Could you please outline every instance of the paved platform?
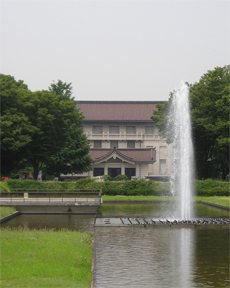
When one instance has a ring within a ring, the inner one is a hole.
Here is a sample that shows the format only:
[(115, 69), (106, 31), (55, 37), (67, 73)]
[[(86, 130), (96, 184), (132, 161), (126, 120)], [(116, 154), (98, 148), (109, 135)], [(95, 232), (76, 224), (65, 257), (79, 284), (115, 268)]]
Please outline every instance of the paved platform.
[(174, 227), (183, 226), (191, 226), (212, 225), (230, 225), (230, 218), (199, 218), (192, 220), (173, 220), (149, 218), (126, 218), (122, 217), (120, 218), (96, 218), (95, 221), (95, 226), (111, 227), (115, 226), (120, 227), (129, 226), (138, 226), (142, 225), (145, 226), (149, 225), (160, 226), (170, 226), (168, 227), (176, 226)]

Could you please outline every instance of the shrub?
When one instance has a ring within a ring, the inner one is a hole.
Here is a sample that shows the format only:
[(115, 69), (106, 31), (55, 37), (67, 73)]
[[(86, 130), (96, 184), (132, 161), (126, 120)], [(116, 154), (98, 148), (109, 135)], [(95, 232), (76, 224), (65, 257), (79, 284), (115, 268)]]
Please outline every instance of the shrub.
[(30, 180), (22, 180), (14, 179), (10, 179), (8, 180), (7, 181), (8, 187), (12, 190), (19, 188), (20, 189), (42, 189), (44, 187), (44, 183), (40, 181)]
[(116, 182), (111, 181), (107, 182), (104, 182), (104, 185), (102, 189), (103, 194), (110, 195), (124, 195), (124, 182), (122, 181), (118, 182), (118, 181)]
[(111, 181), (112, 180), (110, 176), (108, 175), (103, 175), (105, 183), (107, 181)]
[(0, 181), (0, 192), (10, 192), (10, 187), (9, 187), (7, 182), (5, 181)]
[[(94, 180), (90, 178), (83, 178), (85, 179), (80, 179), (73, 182), (72, 183), (74, 183), (75, 190), (76, 189), (87, 189), (84, 187), (88, 187), (86, 186), (92, 183), (94, 183)], [(71, 183), (71, 181), (70, 183), (69, 181), (69, 186)]]
[(226, 181), (223, 181), (208, 179), (204, 180), (196, 180), (195, 183), (195, 194), (198, 196), (230, 196), (229, 190), (230, 186), (230, 183)]
[(114, 180), (112, 181), (122, 181), (129, 180), (127, 175), (121, 174), (119, 175), (118, 175), (112, 179)]
[[(0, 185), (1, 191), (11, 191), (17, 189), (49, 189), (53, 190), (64, 189), (102, 189), (103, 194), (110, 195), (146, 195), (163, 196), (167, 196), (171, 195), (169, 182), (159, 182), (150, 180), (148, 181), (141, 179), (137, 180), (115, 181), (96, 182), (89, 178), (86, 178), (71, 182), (63, 181), (51, 181), (43, 182), (32, 180), (15, 180), (17, 179), (2, 181), (1, 180)], [(205, 180), (195, 180), (195, 195), (200, 196), (229, 196), (229, 182), (219, 181), (209, 179)]]

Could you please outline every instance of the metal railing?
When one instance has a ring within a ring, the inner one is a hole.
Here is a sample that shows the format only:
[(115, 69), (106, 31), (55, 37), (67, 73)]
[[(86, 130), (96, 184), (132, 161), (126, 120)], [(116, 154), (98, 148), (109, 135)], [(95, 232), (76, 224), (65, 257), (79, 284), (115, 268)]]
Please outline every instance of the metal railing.
[(139, 133), (133, 134), (122, 133), (116, 134), (105, 133), (101, 134), (89, 133), (85, 133), (86, 137), (87, 135), (88, 140), (104, 140), (102, 139), (109, 140), (120, 140), (120, 139), (124, 140), (128, 140), (153, 139), (157, 139), (161, 138), (159, 135), (155, 134), (141, 134), (143, 133), (137, 134)]
[(70, 201), (80, 202), (78, 201), (82, 200), (85, 202), (89, 202), (90, 200), (88, 199), (97, 199), (101, 201), (102, 191), (98, 189), (56, 189), (58, 190), (52, 189), (15, 189), (14, 191), (8, 192), (1, 192), (0, 195), (0, 200), (6, 200), (11, 202), (19, 200), (24, 202), (29, 201), (45, 201), (50, 202), (57, 201), (61, 202)]

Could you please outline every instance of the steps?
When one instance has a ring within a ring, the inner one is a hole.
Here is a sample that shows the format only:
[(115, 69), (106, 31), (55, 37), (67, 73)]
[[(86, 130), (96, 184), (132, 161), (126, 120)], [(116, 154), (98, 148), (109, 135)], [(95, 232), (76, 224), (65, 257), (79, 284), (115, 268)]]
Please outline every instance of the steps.
[(94, 226), (99, 227), (97, 226), (111, 227), (115, 226), (119, 227), (126, 226), (139, 226), (143, 225), (144, 227), (149, 226), (161, 226), (170, 227), (175, 226), (173, 227), (188, 226), (193, 226), (198, 227), (196, 226), (215, 225), (230, 225), (230, 218), (199, 218), (191, 220), (170, 220), (166, 219), (144, 218), (128, 218), (122, 217), (120, 218), (95, 218), (95, 221)]

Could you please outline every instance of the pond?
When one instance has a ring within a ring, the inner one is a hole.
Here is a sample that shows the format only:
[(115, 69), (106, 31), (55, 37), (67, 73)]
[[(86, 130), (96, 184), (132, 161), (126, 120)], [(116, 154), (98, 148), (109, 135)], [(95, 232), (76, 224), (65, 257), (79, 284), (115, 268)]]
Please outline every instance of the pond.
[[(180, 288), (191, 287), (229, 287), (229, 229), (225, 227), (216, 226), (172, 228), (168, 227), (145, 226), (117, 227), (94, 227), (95, 216), (90, 215), (20, 215), (7, 222), (3, 223), (2, 227), (21, 227), (38, 229), (45, 228), (59, 229), (66, 228), (94, 233), (95, 239), (96, 271), (96, 288), (131, 287), (137, 288), (148, 287), (175, 287)], [(99, 211), (98, 217), (163, 217), (166, 210), (170, 217), (170, 204), (103, 204)], [(195, 204), (196, 217), (229, 217), (229, 211), (222, 210), (212, 207), (199, 204)]]

